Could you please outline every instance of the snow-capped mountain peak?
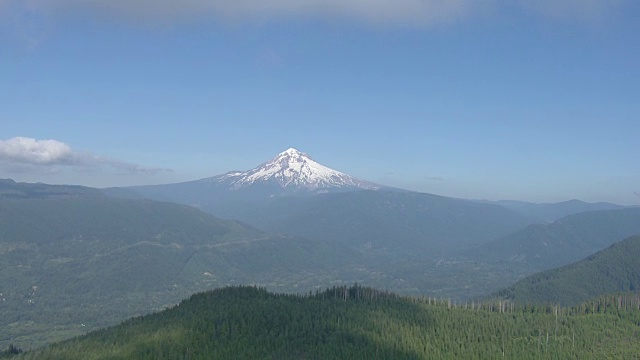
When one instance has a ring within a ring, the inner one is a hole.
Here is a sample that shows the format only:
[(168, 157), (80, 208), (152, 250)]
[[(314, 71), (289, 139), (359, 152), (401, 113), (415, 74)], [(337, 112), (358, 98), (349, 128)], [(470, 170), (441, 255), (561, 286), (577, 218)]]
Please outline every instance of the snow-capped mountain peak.
[(229, 184), (229, 188), (235, 190), (255, 185), (274, 185), (288, 191), (319, 191), (361, 189), (377, 190), (381, 188), (379, 185), (358, 179), (327, 167), (315, 161), (307, 154), (290, 147), (270, 160), (251, 170), (244, 172), (232, 172), (210, 179)]

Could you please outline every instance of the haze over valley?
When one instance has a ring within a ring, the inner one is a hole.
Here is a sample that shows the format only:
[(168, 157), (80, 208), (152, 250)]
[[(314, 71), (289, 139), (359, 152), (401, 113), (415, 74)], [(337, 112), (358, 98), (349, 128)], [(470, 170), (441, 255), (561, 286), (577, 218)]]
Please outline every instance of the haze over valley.
[(368, 359), (630, 359), (640, 354), (640, 147), (640, 51), (640, 2), (628, 0), (495, 0), (297, 1), (0, 0), (0, 359)]
[[(519, 204), (458, 199), (388, 187), (359, 179), (317, 163), (307, 154), (291, 148), (251, 170), (233, 172), (199, 180), (174, 184), (101, 189), (78, 186), (19, 183), (9, 179), (0, 181), (0, 228), (5, 236), (0, 257), (4, 270), (2, 277), (3, 345), (35, 346), (116, 323), (128, 317), (159, 310), (176, 303), (195, 292), (234, 285), (255, 285), (277, 292), (304, 294), (336, 286), (358, 283), (411, 296), (428, 296), (456, 302), (479, 301), (529, 275), (578, 261), (640, 232), (640, 208), (604, 203)], [(581, 302), (614, 291), (631, 291), (634, 287), (594, 291)]]

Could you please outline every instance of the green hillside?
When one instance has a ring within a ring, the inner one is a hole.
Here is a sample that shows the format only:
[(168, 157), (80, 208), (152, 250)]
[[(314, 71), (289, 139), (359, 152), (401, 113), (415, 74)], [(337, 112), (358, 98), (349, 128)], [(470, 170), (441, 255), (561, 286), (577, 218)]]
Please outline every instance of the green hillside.
[(440, 297), (452, 297), (456, 299), (470, 299), (487, 296), (510, 286), (528, 276), (550, 269), (567, 265), (585, 258), (602, 250), (623, 239), (640, 234), (640, 208), (629, 208), (618, 210), (594, 211), (568, 216), (553, 223), (532, 225), (505, 237), (450, 257), (444, 257), (436, 264), (426, 269), (423, 278), (425, 282), (421, 289), (430, 289), (429, 294)]
[(556, 269), (545, 271), (528, 277), (518, 282), (514, 285), (497, 293), (496, 296), (519, 302), (536, 303), (558, 303), (568, 305), (576, 304), (601, 295), (629, 291), (637, 291), (640, 287), (640, 236), (636, 236), (617, 243), (606, 249), (578, 262)]
[(311, 296), (277, 295), (254, 287), (231, 287), (194, 295), (177, 306), (159, 313), (129, 320), (120, 325), (15, 357), (19, 359), (137, 359), (451, 359), (601, 359), (605, 358), (638, 359), (640, 352), (640, 299), (636, 296), (606, 298), (574, 308), (541, 307), (516, 309), (499, 303), (493, 304), (452, 306), (446, 302), (436, 302), (429, 299), (405, 298), (368, 288), (355, 286), (335, 288)]
[(467, 257), (485, 262), (504, 263), (514, 267), (539, 271), (569, 264), (582, 259), (608, 247), (616, 242), (631, 236), (640, 235), (640, 208), (626, 208), (628, 209), (594, 211), (577, 214), (565, 217), (550, 224), (541, 224), (531, 225), (521, 230), (468, 252)]
[[(514, 244), (507, 244), (492, 253), (472, 252), (473, 257), (430, 257), (441, 252), (449, 243), (446, 234), (459, 234), (452, 241), (460, 245), (473, 240), (463, 240), (469, 228), (481, 229), (486, 218), (480, 216), (489, 205), (461, 203), (453, 204), (450, 199), (410, 193), (354, 193), (347, 196), (326, 196), (328, 203), (321, 204), (300, 199), (298, 216), (272, 208), (267, 217), (274, 219), (283, 214), (290, 227), (308, 233), (312, 238), (283, 235), (271, 235), (234, 221), (222, 220), (188, 206), (137, 199), (114, 199), (90, 188), (17, 183), (0, 180), (0, 189), (13, 195), (0, 197), (0, 349), (12, 343), (22, 348), (30, 348), (117, 323), (129, 317), (163, 309), (196, 292), (232, 285), (258, 285), (277, 292), (302, 293), (320, 288), (356, 282), (412, 295), (428, 294), (442, 298), (465, 299), (485, 296), (513, 283), (519, 278), (539, 270), (539, 266), (586, 251), (596, 246), (607, 247), (614, 236), (635, 231), (640, 223), (639, 211), (599, 212), (544, 226), (560, 246), (547, 241), (556, 251), (533, 253), (541, 256), (499, 258), (499, 254)], [(520, 234), (513, 238), (516, 244), (532, 239), (530, 245), (538, 244), (541, 239)], [(575, 252), (565, 244), (588, 239), (587, 246), (577, 243)], [(468, 228), (456, 229), (457, 224), (468, 224)], [(334, 242), (324, 241), (324, 236), (334, 238)], [(330, 205), (336, 207), (334, 213), (329, 212)], [(308, 224), (305, 219), (316, 219)]]
[(361, 263), (355, 253), (318, 241), (311, 241), (289, 236), (271, 236), (237, 222), (222, 220), (187, 206), (143, 200), (125, 200), (102, 197), (58, 197), (42, 199), (0, 199), (0, 349), (12, 342), (22, 347), (39, 345), (116, 323), (128, 317), (162, 309), (195, 292), (236, 284), (258, 284), (282, 291), (313, 288), (342, 278), (344, 268), (334, 264)]

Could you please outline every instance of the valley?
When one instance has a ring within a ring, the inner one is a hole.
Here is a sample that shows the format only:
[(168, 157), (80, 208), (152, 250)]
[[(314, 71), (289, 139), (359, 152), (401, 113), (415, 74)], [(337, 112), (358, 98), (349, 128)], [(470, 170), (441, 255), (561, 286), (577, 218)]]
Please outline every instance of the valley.
[(397, 0), (393, 1), (249, 0), (0, 0), (0, 360), (344, 360), (640, 359), (640, 101), (640, 20), (640, 0)]
[[(193, 293), (231, 286), (255, 285), (277, 293), (303, 294), (356, 283), (409, 296), (426, 296), (455, 302), (480, 302), (497, 295), (521, 304), (540, 300), (534, 297), (508, 287), (526, 277), (545, 270), (574, 263), (640, 232), (640, 208), (581, 203), (546, 205), (549, 215), (577, 211), (554, 221), (534, 222), (544, 216), (539, 212), (533, 216), (508, 206), (380, 187), (374, 189), (375, 184), (351, 178), (312, 161), (307, 155), (290, 149), (255, 169), (189, 183), (147, 187), (98, 189), (73, 186), (0, 182), (0, 266), (0, 291), (3, 300), (0, 304), (0, 349), (12, 345), (30, 349), (118, 323), (124, 319), (167, 309)], [(606, 288), (572, 300), (569, 305), (614, 292), (635, 290), (630, 286)], [(550, 298), (546, 301), (566, 303), (566, 298)], [(188, 207), (196, 195), (200, 202)], [(323, 180), (315, 179), (317, 169)], [(266, 174), (264, 180), (255, 174)]]

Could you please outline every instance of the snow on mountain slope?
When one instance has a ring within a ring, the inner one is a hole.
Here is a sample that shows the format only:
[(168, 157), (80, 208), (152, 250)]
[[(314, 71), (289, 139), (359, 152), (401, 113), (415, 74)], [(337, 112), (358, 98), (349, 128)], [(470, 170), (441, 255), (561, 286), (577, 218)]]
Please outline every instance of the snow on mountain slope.
[(329, 168), (315, 161), (307, 154), (290, 147), (271, 160), (251, 170), (244, 172), (236, 171), (203, 180), (225, 184), (232, 190), (237, 190), (255, 185), (272, 185), (291, 191), (312, 191), (357, 189), (370, 190), (376, 190), (382, 188), (379, 185), (359, 179)]

